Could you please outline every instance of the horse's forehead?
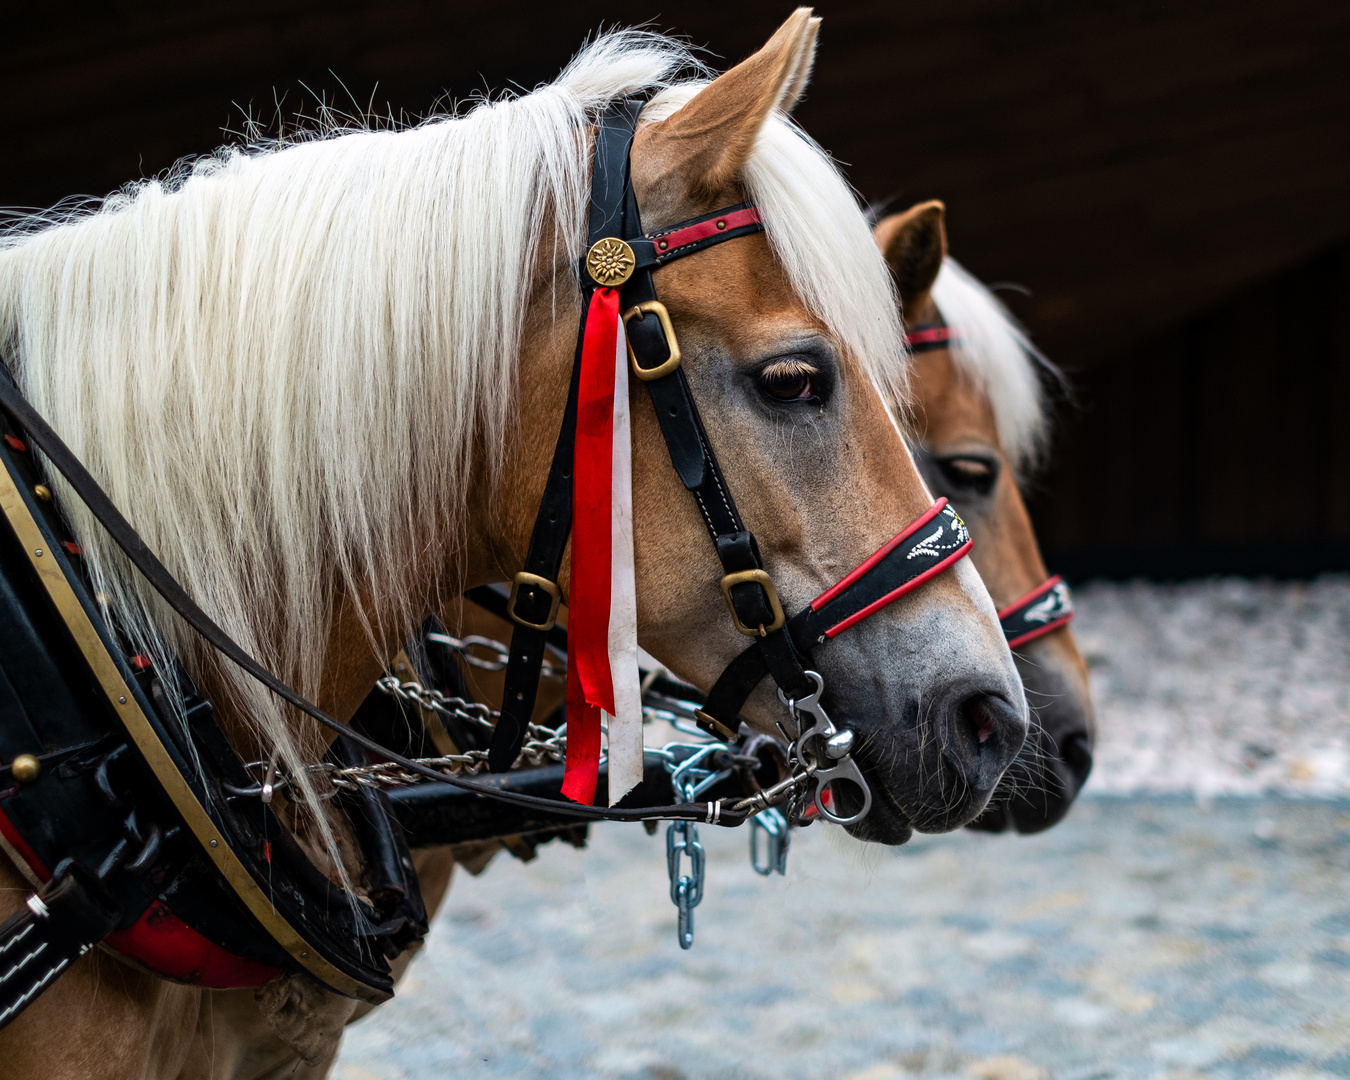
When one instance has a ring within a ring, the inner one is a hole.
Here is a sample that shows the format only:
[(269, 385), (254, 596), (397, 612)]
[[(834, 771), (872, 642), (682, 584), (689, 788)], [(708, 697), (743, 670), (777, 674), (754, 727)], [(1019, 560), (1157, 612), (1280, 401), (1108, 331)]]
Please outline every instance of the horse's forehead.
[(928, 440), (947, 441), (965, 439), (979, 439), (1001, 449), (993, 406), (987, 394), (959, 369), (948, 349), (939, 349), (916, 355), (913, 360), (911, 383), (915, 406), (923, 416), (925, 435)]
[(829, 332), (823, 322), (814, 316), (796, 293), (785, 271), (772, 253), (764, 234), (745, 237), (712, 247), (668, 265), (656, 273), (654, 280), (659, 298), (684, 323), (695, 322), (724, 339), (729, 346), (751, 350), (756, 341), (788, 330)]

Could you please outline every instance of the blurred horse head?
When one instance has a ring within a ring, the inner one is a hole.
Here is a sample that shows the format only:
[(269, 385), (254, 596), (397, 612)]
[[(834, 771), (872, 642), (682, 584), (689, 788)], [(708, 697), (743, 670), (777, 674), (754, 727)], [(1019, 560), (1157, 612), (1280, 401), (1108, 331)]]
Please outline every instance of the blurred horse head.
[[(1036, 466), (1044, 450), (1048, 424), (1043, 388), (1045, 376), (1058, 377), (1008, 311), (984, 285), (947, 255), (943, 204), (934, 200), (882, 219), (873, 232), (896, 281), (907, 330), (923, 343), (913, 346), (911, 442), (919, 467), (935, 495), (946, 495), (965, 519), (976, 542), (971, 555), (1001, 613), (1046, 583), (1047, 573), (1018, 484)], [(971, 827), (997, 831), (1012, 827), (1032, 833), (1060, 821), (1087, 778), (1092, 762), (1094, 721), (1084, 660), (1067, 625), (1016, 646), (1015, 655), (1033, 717), (1033, 732), (988, 809)]]

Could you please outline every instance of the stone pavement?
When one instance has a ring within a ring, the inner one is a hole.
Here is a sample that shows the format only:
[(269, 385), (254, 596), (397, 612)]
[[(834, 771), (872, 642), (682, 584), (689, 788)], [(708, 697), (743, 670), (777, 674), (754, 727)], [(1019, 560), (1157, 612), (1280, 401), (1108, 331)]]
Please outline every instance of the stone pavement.
[(529, 866), (500, 856), (481, 878), (459, 877), (428, 942), (393, 1001), (349, 1031), (336, 1073), (341, 1080), (416, 1078), (604, 1080), (897, 1080), (908, 1077), (959, 1077), (965, 1080), (1141, 1080), (1145, 1078), (1350, 1077), (1350, 802), (1326, 800), (1101, 796), (1084, 798), (1062, 826), (1035, 838), (952, 835), (919, 839), (896, 852), (861, 846), (819, 824), (796, 835), (787, 878), (759, 879), (746, 865), (744, 832), (703, 828), (710, 877), (692, 952), (678, 950), (660, 840), (633, 826), (598, 826), (585, 852), (550, 844)]

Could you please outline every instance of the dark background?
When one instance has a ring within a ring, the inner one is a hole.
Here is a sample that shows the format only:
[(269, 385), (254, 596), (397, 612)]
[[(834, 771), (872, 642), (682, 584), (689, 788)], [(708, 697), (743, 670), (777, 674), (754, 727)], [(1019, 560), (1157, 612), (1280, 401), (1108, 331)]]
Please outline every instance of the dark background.
[[(861, 0), (826, 4), (816, 76), (799, 116), (868, 200), (946, 199), (953, 253), (988, 282), (1020, 282), (1031, 295), (1004, 294), (1052, 358), (1073, 374), (1078, 400), (1061, 418), (1054, 463), (1032, 486), (1032, 507), (1050, 563), (1076, 577), (1236, 572), (1300, 575), (1350, 567), (1350, 141), (1350, 5), (1340, 0), (1184, 0), (1167, 3), (965, 0)], [(82, 3), (0, 4), (0, 206), (45, 207), (71, 195), (98, 195), (236, 137), (249, 115), (273, 128), (325, 100), (341, 108), (417, 117), (448, 101), (549, 79), (596, 27), (641, 23), (686, 34), (722, 67), (755, 50), (790, 10), (788, 3), (747, 2), (385, 3), (244, 0), (229, 4)]]

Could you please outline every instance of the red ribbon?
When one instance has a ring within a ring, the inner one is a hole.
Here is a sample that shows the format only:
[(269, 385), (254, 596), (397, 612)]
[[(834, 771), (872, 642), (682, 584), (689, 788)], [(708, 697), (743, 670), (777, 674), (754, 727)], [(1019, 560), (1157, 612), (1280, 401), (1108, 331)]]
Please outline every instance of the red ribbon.
[(567, 748), (562, 794), (575, 801), (593, 805), (598, 778), (602, 711), (615, 714), (614, 696), (608, 651), (612, 549), (612, 478), (615, 369), (619, 316), (619, 292), (603, 287), (593, 293), (587, 313), (581, 360), (574, 462), (573, 518), (568, 628), (569, 652), (567, 691)]

